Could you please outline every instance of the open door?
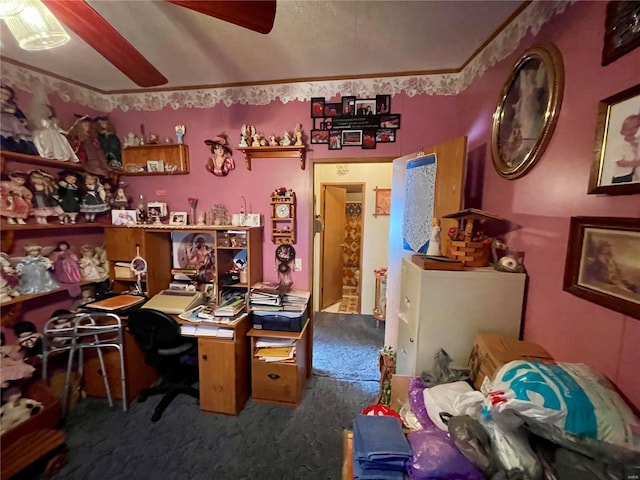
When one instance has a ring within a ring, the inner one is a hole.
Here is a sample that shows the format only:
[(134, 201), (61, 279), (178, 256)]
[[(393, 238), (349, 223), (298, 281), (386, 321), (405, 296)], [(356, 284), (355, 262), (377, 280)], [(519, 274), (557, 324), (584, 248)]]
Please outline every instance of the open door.
[(321, 239), (321, 281), (320, 310), (336, 303), (342, 298), (342, 282), (344, 263), (343, 251), (344, 245), (346, 196), (346, 189), (328, 185), (323, 185), (321, 189), (321, 216), (324, 220), (324, 229)]

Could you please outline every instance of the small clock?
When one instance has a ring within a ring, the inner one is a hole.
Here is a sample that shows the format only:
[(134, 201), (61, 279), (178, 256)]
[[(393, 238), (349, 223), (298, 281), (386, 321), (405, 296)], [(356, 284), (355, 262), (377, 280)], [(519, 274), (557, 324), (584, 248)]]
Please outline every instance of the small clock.
[(277, 204), (275, 208), (275, 213), (278, 218), (286, 218), (290, 216), (290, 208), (288, 204)]

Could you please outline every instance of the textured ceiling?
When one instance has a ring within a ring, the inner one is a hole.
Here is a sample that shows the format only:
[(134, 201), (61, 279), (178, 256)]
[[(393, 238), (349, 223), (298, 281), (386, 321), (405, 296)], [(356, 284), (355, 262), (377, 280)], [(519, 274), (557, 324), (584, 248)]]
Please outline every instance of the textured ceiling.
[[(461, 68), (524, 2), (518, 1), (350, 1), (278, 0), (274, 28), (269, 34), (264, 35), (161, 1), (103, 1), (88, 2), (154, 65), (170, 81), (160, 89), (188, 88), (268, 82), (290, 82), (303, 80), (368, 77), (409, 72), (455, 71)], [(13, 62), (105, 92), (141, 89), (69, 30), (72, 40), (65, 46), (47, 52), (27, 52), (20, 49), (2, 21), (0, 53), (4, 61)]]

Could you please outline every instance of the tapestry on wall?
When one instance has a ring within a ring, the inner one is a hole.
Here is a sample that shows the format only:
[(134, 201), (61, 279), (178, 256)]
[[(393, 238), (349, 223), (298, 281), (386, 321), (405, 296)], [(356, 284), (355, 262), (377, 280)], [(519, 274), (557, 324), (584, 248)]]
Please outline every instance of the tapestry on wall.
[(431, 221), (433, 216), (436, 173), (436, 154), (432, 154), (409, 161), (406, 165), (405, 196), (406, 200), (403, 213), (402, 224), (403, 249), (421, 253), (426, 253), (429, 241), (431, 229)]

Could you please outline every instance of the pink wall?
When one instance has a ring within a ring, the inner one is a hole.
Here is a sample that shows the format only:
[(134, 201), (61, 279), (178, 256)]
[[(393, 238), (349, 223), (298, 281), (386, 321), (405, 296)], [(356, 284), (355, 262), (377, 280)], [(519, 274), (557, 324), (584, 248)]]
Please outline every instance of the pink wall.
[[(583, 362), (600, 370), (610, 377), (636, 406), (640, 406), (640, 384), (636, 368), (640, 361), (640, 321), (591, 303), (563, 291), (562, 286), (570, 218), (577, 215), (635, 217), (640, 216), (640, 195), (626, 196), (586, 195), (590, 168), (593, 159), (598, 101), (636, 84), (640, 78), (640, 48), (605, 67), (600, 67), (606, 2), (577, 2), (568, 7), (567, 11), (544, 26), (535, 38), (526, 37), (518, 51), (490, 70), (459, 97), (463, 112), (475, 112), (474, 118), (468, 118), (469, 150), (484, 145), (487, 150), (484, 178), (483, 208), (512, 220), (523, 227), (509, 235), (508, 243), (514, 248), (526, 252), (525, 261), (529, 278), (528, 300), (526, 307), (524, 337), (545, 346), (555, 358), (562, 361)], [(565, 77), (564, 99), (555, 133), (544, 155), (527, 175), (515, 180), (505, 180), (495, 172), (490, 155), (491, 115), (496, 106), (500, 90), (518, 56), (530, 45), (541, 41), (552, 41), (561, 51), (564, 59)]]
[[(640, 387), (636, 367), (640, 362), (640, 322), (561, 291), (570, 217), (578, 215), (639, 217), (640, 213), (640, 196), (606, 196), (586, 194), (590, 166), (592, 162), (598, 101), (637, 83), (640, 76), (640, 48), (604, 68), (600, 66), (606, 2), (576, 2), (568, 7), (565, 13), (554, 18), (535, 36), (527, 36), (515, 53), (489, 70), (464, 92), (456, 97), (415, 96), (398, 95), (392, 98), (392, 112), (403, 115), (397, 143), (378, 146), (377, 150), (350, 148), (330, 153), (325, 146), (314, 145), (308, 156), (307, 169), (303, 172), (295, 159), (256, 159), (248, 172), (240, 152), (233, 152), (237, 167), (228, 177), (220, 178), (210, 174), (203, 168), (210, 152), (203, 142), (221, 132), (229, 134), (233, 144), (237, 144), (241, 123), (255, 123), (263, 133), (280, 135), (300, 121), (308, 133), (311, 127), (309, 102), (274, 103), (264, 106), (219, 105), (209, 109), (166, 109), (160, 112), (115, 111), (110, 116), (121, 137), (130, 131), (139, 132), (141, 122), (147, 132), (174, 137), (174, 125), (179, 123), (187, 125), (185, 142), (190, 148), (191, 174), (186, 176), (126, 177), (130, 194), (145, 194), (147, 201), (167, 201), (170, 209), (188, 211), (186, 197), (199, 197), (199, 209), (221, 202), (233, 213), (241, 207), (241, 194), (246, 197), (250, 211), (269, 215), (269, 195), (275, 187), (286, 186), (295, 190), (298, 198), (298, 241), (295, 246), (298, 257), (305, 259), (303, 271), (294, 273), (294, 283), (301, 288), (309, 288), (309, 269), (312, 244), (309, 231), (312, 194), (311, 159), (343, 158), (397, 157), (460, 135), (469, 135), (469, 151), (485, 153), (483, 209), (503, 216), (523, 227), (511, 234), (508, 240), (512, 247), (526, 252), (525, 262), (529, 278), (524, 337), (544, 345), (558, 360), (584, 362), (606, 373), (636, 406), (640, 407)], [(563, 53), (565, 71), (565, 92), (557, 128), (544, 156), (525, 177), (511, 181), (500, 178), (493, 168), (490, 156), (491, 119), (500, 91), (516, 60), (528, 46), (539, 41), (553, 41)], [(275, 249), (265, 228), (264, 257), (265, 278), (275, 278), (273, 255)], [(70, 113), (87, 113), (86, 109), (65, 107), (54, 101), (54, 105), (70, 117), (61, 124), (68, 125), (72, 120)]]

